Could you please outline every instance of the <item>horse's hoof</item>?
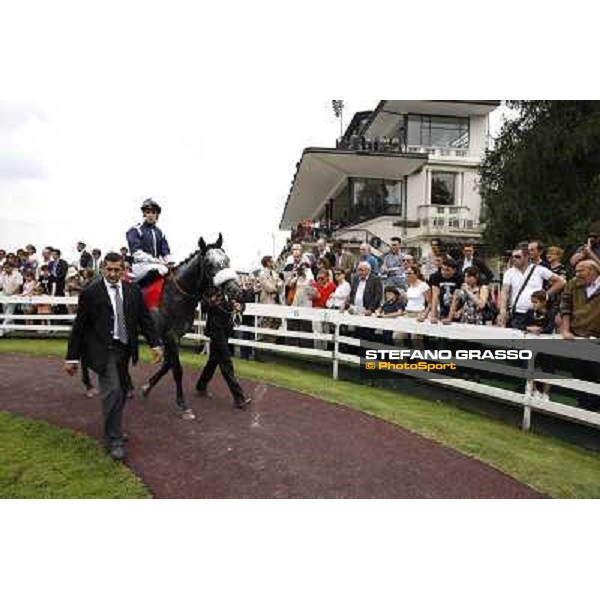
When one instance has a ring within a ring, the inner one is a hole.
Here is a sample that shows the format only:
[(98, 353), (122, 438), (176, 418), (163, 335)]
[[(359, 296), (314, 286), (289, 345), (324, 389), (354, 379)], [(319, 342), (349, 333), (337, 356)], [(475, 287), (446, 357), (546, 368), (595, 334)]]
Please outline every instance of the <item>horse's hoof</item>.
[(236, 409), (244, 410), (252, 403), (252, 399), (251, 397), (247, 397), (242, 400), (236, 400), (234, 405)]
[(191, 409), (187, 408), (181, 412), (181, 419), (187, 421), (195, 420), (196, 416), (195, 415)]
[(151, 390), (151, 388), (150, 384), (143, 384), (141, 388), (141, 392), (143, 397), (146, 398), (149, 394)]

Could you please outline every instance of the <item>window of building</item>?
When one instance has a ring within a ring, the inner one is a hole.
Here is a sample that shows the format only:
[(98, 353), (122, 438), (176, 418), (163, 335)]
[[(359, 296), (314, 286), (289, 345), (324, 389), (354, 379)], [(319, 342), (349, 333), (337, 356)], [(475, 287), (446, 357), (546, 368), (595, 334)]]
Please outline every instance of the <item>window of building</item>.
[(454, 148), (468, 148), (469, 144), (469, 119), (461, 117), (448, 117), (421, 115), (409, 115), (408, 120), (408, 145), (412, 146), (431, 147)]
[(431, 204), (446, 206), (455, 204), (456, 177), (456, 173), (446, 172), (432, 172), (431, 177)]
[(357, 222), (384, 215), (401, 215), (404, 195), (403, 182), (378, 179), (354, 178), (350, 180), (350, 189), (351, 215), (353, 222)]

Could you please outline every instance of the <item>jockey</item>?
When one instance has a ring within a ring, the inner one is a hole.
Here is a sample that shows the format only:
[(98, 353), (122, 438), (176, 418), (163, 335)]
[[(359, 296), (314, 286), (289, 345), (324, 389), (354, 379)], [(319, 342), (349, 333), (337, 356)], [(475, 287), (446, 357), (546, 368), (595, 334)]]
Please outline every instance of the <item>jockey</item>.
[(130, 253), (133, 258), (132, 270), (134, 281), (141, 286), (147, 285), (162, 275), (166, 275), (173, 263), (171, 258), (169, 245), (164, 233), (155, 225), (161, 212), (161, 208), (153, 199), (149, 198), (142, 203), (141, 208), (143, 216), (143, 222), (134, 226), (128, 230), (126, 235)]

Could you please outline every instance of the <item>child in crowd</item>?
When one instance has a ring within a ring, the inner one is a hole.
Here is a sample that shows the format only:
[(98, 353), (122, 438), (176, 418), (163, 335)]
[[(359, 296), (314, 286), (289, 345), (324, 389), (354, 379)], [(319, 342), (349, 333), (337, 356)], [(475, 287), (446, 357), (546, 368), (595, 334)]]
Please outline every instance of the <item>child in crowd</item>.
[(539, 334), (549, 334), (554, 333), (554, 313), (546, 296), (546, 292), (539, 290), (532, 293), (531, 298), (533, 308), (527, 311), (525, 319), (526, 323), (526, 331), (530, 333)]
[[(387, 286), (384, 290), (384, 296), (385, 296), (383, 305), (376, 311), (375, 316), (382, 318), (395, 318), (403, 315), (406, 304), (406, 299), (400, 291), (399, 289), (393, 286)], [(393, 345), (393, 331), (385, 330), (383, 332), (383, 343), (387, 345)]]
[[(26, 270), (23, 274), (23, 282), (22, 291), (20, 295), (28, 297), (35, 295), (37, 284), (33, 271)], [(21, 305), (21, 311), (27, 315), (32, 315), (37, 313), (37, 308), (35, 304), (30, 303)], [(25, 320), (25, 325), (32, 325), (32, 320)]]
[[(531, 298), (533, 308), (527, 311), (525, 319), (526, 331), (533, 334), (550, 334), (554, 333), (555, 325), (555, 314), (552, 308), (552, 303), (547, 298), (546, 292), (542, 290), (538, 290), (532, 293)], [(535, 363), (545, 372), (553, 374), (554, 370), (552, 355), (539, 354)], [(549, 395), (550, 385), (546, 383), (535, 382), (534, 395), (541, 399), (549, 400)]]
[(49, 296), (54, 294), (54, 284), (47, 265), (42, 265), (40, 268), (40, 273), (38, 279), (38, 284), (41, 290), (40, 294)]
[[(53, 282), (47, 265), (42, 265), (40, 268), (40, 272), (37, 283), (35, 294), (40, 295), (49, 296), (53, 295), (55, 285)], [(37, 304), (37, 313), (43, 315), (52, 315), (52, 305), (48, 304)], [(45, 321), (40, 321), (40, 325), (50, 325), (50, 320)]]

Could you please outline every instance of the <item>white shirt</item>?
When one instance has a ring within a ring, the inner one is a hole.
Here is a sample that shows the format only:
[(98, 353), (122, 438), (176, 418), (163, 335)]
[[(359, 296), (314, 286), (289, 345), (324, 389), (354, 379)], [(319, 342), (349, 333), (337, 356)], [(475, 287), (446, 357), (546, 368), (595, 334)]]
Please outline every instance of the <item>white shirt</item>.
[(350, 284), (346, 280), (343, 283), (339, 285), (329, 297), (326, 304), (329, 308), (340, 308), (344, 305), (350, 294), (351, 290)]
[(21, 287), (23, 282), (23, 278), (21, 274), (17, 269), (13, 269), (12, 273), (9, 275), (3, 271), (0, 275), (0, 289), (2, 293), (8, 296), (15, 295), (19, 293)]
[(471, 257), (470, 259), (464, 258), (463, 266), (462, 271), (463, 269), (463, 272), (468, 268), (473, 266), (473, 260)]
[(123, 302), (123, 294), (122, 283), (113, 284), (109, 283), (105, 278), (104, 281), (113, 309), (114, 316), (113, 339), (119, 340), (117, 329), (117, 323), (116, 300), (115, 298), (116, 292), (112, 285), (116, 285), (119, 291), (122, 300)]
[(425, 281), (421, 281), (413, 286), (409, 285), (406, 290), (407, 304), (405, 310), (410, 312), (417, 311), (423, 311), (425, 308), (425, 295), (429, 290), (429, 286)]
[(598, 276), (594, 281), (587, 286), (585, 288), (586, 298), (589, 298), (588, 299), (597, 291), (600, 286), (600, 276)]
[(367, 280), (359, 280), (359, 281), (355, 295), (354, 306), (361, 309), (364, 309), (364, 304), (363, 299), (364, 293), (366, 286)]
[[(543, 290), (543, 286), (544, 282), (551, 279), (554, 275), (548, 268), (537, 265), (530, 265), (523, 273), (515, 267), (509, 268), (505, 273), (503, 279), (503, 286), (510, 285), (510, 303), (513, 310), (518, 313), (524, 313), (533, 308), (531, 300), (531, 294), (536, 291)], [(535, 266), (535, 270), (529, 279), (527, 285), (523, 290), (518, 300), (517, 306), (514, 308), (514, 302), (517, 295), (529, 273)]]

